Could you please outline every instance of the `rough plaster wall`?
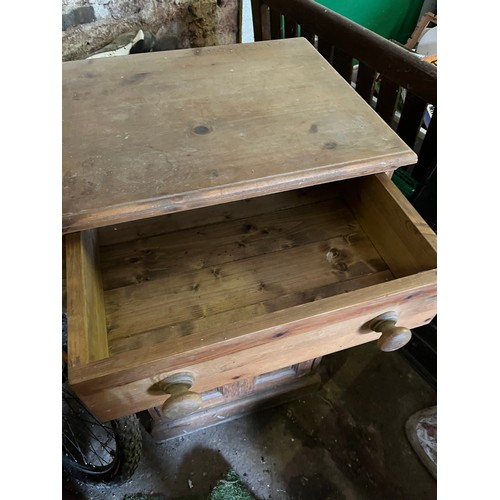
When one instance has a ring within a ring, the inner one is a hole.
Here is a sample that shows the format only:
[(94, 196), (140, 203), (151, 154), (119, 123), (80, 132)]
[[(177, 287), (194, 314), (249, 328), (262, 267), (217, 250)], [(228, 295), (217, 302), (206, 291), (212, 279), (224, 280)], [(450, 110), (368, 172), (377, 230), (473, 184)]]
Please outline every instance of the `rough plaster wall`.
[(141, 29), (151, 31), (166, 48), (184, 48), (238, 43), (239, 12), (241, 0), (62, 0), (62, 61), (86, 58), (109, 43), (120, 34)]

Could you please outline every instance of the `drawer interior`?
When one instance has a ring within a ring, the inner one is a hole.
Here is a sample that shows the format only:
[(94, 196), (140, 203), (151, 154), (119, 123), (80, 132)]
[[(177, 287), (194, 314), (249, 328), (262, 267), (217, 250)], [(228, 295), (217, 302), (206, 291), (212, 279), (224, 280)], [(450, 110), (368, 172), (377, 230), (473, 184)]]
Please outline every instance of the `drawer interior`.
[(84, 232), (80, 237), (89, 236), (83, 253), (95, 253), (92, 258), (87, 255), (88, 282), (82, 284), (94, 326), (86, 334), (94, 337), (93, 342), (83, 339), (89, 361), (169, 342), (174, 352), (194, 342), (209, 343), (210, 334), (220, 342), (232, 324), (245, 320), (257, 319), (268, 314), (435, 268), (437, 255), (431, 238), (435, 235), (415, 213), (386, 175), (379, 174), (157, 217)]

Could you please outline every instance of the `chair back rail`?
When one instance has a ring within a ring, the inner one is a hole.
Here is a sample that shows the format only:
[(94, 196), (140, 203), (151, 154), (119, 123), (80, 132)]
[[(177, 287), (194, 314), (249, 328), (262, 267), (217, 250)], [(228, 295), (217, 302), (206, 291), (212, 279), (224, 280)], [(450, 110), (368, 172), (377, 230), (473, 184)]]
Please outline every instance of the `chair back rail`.
[(255, 41), (297, 36), (297, 30), (286, 30), (283, 26), (300, 26), (301, 35), (313, 42), (312, 35), (316, 35), (321, 44), (325, 42), (365, 64), (428, 103), (436, 105), (437, 95), (436, 85), (437, 71), (435, 66), (419, 59), (402, 47), (342, 16), (312, 0), (251, 0)]

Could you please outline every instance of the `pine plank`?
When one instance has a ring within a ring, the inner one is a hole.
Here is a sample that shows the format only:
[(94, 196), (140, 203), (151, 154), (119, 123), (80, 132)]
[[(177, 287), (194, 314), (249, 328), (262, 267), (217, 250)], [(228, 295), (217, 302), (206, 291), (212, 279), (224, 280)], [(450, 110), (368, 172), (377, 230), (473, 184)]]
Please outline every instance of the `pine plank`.
[(188, 349), (191, 337), (205, 338), (207, 333), (215, 329), (223, 329), (229, 325), (245, 320), (250, 320), (274, 312), (320, 300), (340, 294), (388, 281), (395, 278), (389, 269), (383, 271), (375, 272), (348, 280), (328, 284), (282, 296), (209, 316), (186, 321), (146, 331), (137, 332), (132, 335), (109, 339), (110, 354), (115, 355), (130, 351), (143, 349), (148, 345), (155, 345), (165, 341), (182, 343)]
[(346, 199), (350, 204), (360, 223), (387, 264), (396, 277), (406, 276), (428, 270), (435, 269), (437, 265), (437, 238), (434, 232), (391, 180), (385, 174), (381, 174), (358, 179), (354, 182), (347, 181), (345, 185)]
[(101, 249), (101, 267), (103, 274), (103, 285), (105, 290), (170, 276), (172, 272), (177, 273), (210, 268), (216, 266), (266, 253), (274, 252), (331, 237), (331, 218), (335, 217), (337, 226), (336, 233), (342, 232), (347, 237), (356, 230), (350, 211), (344, 206), (336, 206), (330, 202), (325, 202), (312, 206), (304, 206), (259, 216), (233, 220), (179, 231), (174, 233), (167, 231), (162, 234)]
[(388, 171), (416, 162), (416, 156), (304, 38), (292, 38), (245, 44), (229, 45), (132, 55), (126, 58), (107, 58), (65, 62), (62, 69), (63, 79), (63, 233), (67, 233), (263, 195), (372, 173)]
[(68, 329), (72, 333), (68, 337), (68, 360), (70, 367), (108, 357), (108, 345), (102, 281), (100, 272), (97, 234), (95, 230), (67, 235), (65, 239), (66, 247), (65, 255), (66, 259), (66, 274)]
[(128, 335), (135, 332), (200, 317), (209, 316), (284, 295), (303, 292), (305, 287), (318, 287), (386, 269), (386, 266), (366, 236), (354, 232), (350, 238), (341, 233), (326, 240), (223, 264), (219, 266), (186, 272), (173, 273), (167, 277), (107, 291), (104, 295), (106, 306), (109, 337)]
[(207, 225), (230, 220), (238, 220), (267, 213), (277, 207), (282, 210), (328, 200), (340, 196), (330, 189), (329, 185), (320, 185), (302, 189), (282, 192), (269, 196), (261, 196), (244, 200), (170, 214), (141, 220), (125, 222), (121, 224), (103, 227), (98, 230), (100, 246), (103, 247), (168, 233), (198, 227), (203, 227)]
[(83, 369), (78, 367), (71, 373), (73, 387), (99, 418), (106, 420), (162, 404), (165, 397), (151, 391), (152, 385), (163, 377), (178, 370), (187, 370), (196, 375), (194, 390), (201, 392), (238, 380), (279, 369), (294, 363), (300, 362), (377, 339), (379, 334), (367, 330), (365, 325), (382, 311), (397, 310), (402, 324), (413, 328), (429, 322), (435, 314), (436, 278), (435, 270), (418, 274), (346, 293), (261, 317), (239, 322), (224, 332), (217, 330), (209, 331), (204, 337), (196, 336), (187, 347), (185, 342), (173, 342), (169, 339), (138, 351), (134, 350), (92, 363)]

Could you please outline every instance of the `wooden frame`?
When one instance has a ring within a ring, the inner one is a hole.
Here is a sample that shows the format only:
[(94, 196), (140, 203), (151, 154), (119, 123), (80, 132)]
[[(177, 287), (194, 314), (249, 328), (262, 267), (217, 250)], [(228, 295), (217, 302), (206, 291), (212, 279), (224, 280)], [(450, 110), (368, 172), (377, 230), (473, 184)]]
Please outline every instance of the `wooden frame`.
[[(371, 326), (373, 319), (389, 311), (406, 330), (429, 322), (436, 313), (436, 237), (386, 175), (417, 160), (414, 152), (367, 102), (368, 85), (359, 96), (346, 81), (350, 73), (350, 53), (319, 40), (318, 46), (332, 61), (333, 67), (303, 37), (279, 40), (67, 63), (63, 67), (63, 231), (66, 240), (69, 344), (68, 361), (69, 382), (77, 394), (103, 422), (164, 404), (167, 397), (162, 380), (173, 377), (194, 392), (206, 393), (220, 387), (251, 386), (249, 380), (381, 337)], [(300, 26), (283, 20), (269, 16), (269, 31), (282, 36), (294, 36)], [(390, 112), (400, 88), (384, 79), (379, 105)], [(416, 131), (411, 120), (401, 121), (401, 133), (407, 140)], [(409, 99), (411, 111), (420, 108), (421, 98)]]
[[(96, 342), (79, 331), (76, 311), (81, 310), (83, 300), (75, 301), (68, 312), (73, 335), (85, 343), (69, 344), (70, 381), (75, 391), (101, 419), (107, 420), (161, 404), (166, 395), (154, 391), (153, 385), (163, 378), (178, 371), (194, 372), (196, 380), (193, 389), (200, 392), (376, 339), (380, 335), (367, 328), (370, 320), (387, 310), (395, 310), (406, 327), (415, 327), (430, 321), (435, 313), (436, 285), (435, 269), (436, 259), (435, 236), (386, 175), (380, 174), (318, 187), (254, 199), (255, 215), (249, 216), (230, 204), (157, 218), (144, 227), (137, 221), (116, 229), (104, 228), (99, 233), (104, 244), (100, 249), (103, 272), (94, 267), (94, 283), (104, 282), (104, 291), (99, 309), (106, 309), (107, 334), (101, 331)], [(73, 257), (87, 251), (86, 238), (68, 238), (68, 267), (75, 274), (68, 281), (81, 280), (83, 264)], [(310, 204), (310, 220), (305, 205), (299, 219), (292, 211), (279, 221), (277, 204), (291, 197), (301, 201), (309, 196), (315, 201)], [(198, 231), (215, 244), (207, 246), (205, 259), (216, 258), (217, 264), (206, 261), (199, 270), (192, 268), (202, 255), (195, 253), (200, 243), (192, 237)], [(133, 255), (148, 255), (149, 280), (134, 284), (130, 281), (137, 273)], [(92, 360), (87, 354), (94, 345), (106, 345), (110, 356)], [(265, 273), (276, 266), (277, 280), (261, 281), (259, 269), (253, 266), (264, 266)], [(309, 245), (296, 225), (306, 225), (309, 239), (324, 238)], [(246, 247), (233, 261), (227, 255), (221, 260), (215, 255), (240, 249)], [(306, 273), (297, 281), (283, 270), (297, 268)], [(130, 239), (138, 228), (147, 233), (149, 227), (153, 234), (136, 240)], [(221, 289), (231, 302), (221, 311)], [(310, 221), (321, 217), (321, 210), (325, 210), (324, 221), (310, 227)], [(183, 264), (174, 256), (195, 252)], [(293, 247), (276, 248), (277, 242), (290, 241)], [(328, 222), (328, 206), (339, 206)], [(200, 291), (193, 283), (209, 290), (200, 298), (196, 298)], [(253, 238), (242, 241), (242, 233), (253, 231)], [(164, 284), (172, 287), (166, 295), (162, 292)], [(170, 259), (175, 264), (162, 272)], [(179, 315), (169, 324), (172, 311)], [(185, 226), (190, 219), (195, 231)], [(199, 220), (207, 221), (203, 226), (196, 225)], [(328, 192), (329, 203), (322, 201)], [(303, 260), (309, 254), (310, 264)], [(219, 222), (228, 213), (229, 219)], [(186, 314), (196, 315), (184, 320)], [(158, 228), (167, 231), (159, 235)]]

